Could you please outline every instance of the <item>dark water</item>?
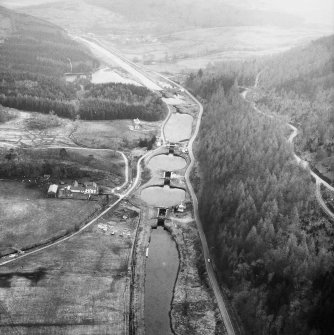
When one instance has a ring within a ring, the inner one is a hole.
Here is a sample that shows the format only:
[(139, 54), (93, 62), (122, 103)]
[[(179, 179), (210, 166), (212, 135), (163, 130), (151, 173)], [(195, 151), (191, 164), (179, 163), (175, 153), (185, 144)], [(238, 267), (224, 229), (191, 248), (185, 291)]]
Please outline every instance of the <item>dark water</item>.
[(163, 155), (158, 155), (153, 157), (148, 163), (148, 167), (153, 170), (154, 170), (175, 171), (184, 168), (186, 165), (186, 160), (181, 157), (170, 154), (169, 155), (161, 154)]
[(168, 186), (161, 187), (157, 186), (149, 187), (144, 189), (141, 193), (141, 199), (145, 201), (148, 205), (158, 207), (167, 207), (174, 206), (181, 203), (185, 198), (185, 191), (181, 189), (175, 188), (171, 188)]
[(169, 315), (173, 293), (174, 284), (177, 276), (177, 272), (179, 263), (178, 254), (175, 243), (168, 232), (161, 227), (157, 229), (152, 230), (150, 246), (149, 247), (149, 254), (146, 265), (145, 292), (145, 317), (146, 335), (172, 335), (170, 324), (170, 317)]
[(193, 117), (187, 114), (175, 113), (170, 117), (164, 129), (166, 140), (172, 142), (177, 142), (189, 139), (191, 137)]

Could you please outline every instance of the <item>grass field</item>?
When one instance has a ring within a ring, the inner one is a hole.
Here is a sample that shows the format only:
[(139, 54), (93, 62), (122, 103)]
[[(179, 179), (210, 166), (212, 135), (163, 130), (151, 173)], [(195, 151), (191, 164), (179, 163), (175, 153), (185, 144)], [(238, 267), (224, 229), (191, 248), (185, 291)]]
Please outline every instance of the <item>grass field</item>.
[[(211, 62), (226, 60), (238, 60), (282, 51), (295, 45), (329, 33), (325, 28), (314, 27), (310, 28), (302, 25), (293, 24), (288, 30), (285, 25), (280, 26), (270, 19), (267, 12), (260, 20), (252, 19), (250, 23), (248, 12), (241, 16), (241, 12), (229, 9), (214, 12), (210, 7), (210, 14), (203, 12), (193, 3), (188, 7), (182, 7), (182, 1), (171, 3), (159, 1), (160, 11), (157, 4), (144, 1), (139, 6), (136, 2), (129, 6), (129, 1), (81, 1), (76, 0), (69, 3), (63, 1), (55, 3), (32, 7), (27, 7), (21, 10), (27, 13), (44, 18), (65, 28), (77, 35), (92, 33), (102, 40), (117, 48), (131, 60), (136, 60), (154, 70), (158, 71), (179, 72), (204, 67)], [(201, 19), (208, 20), (212, 15), (216, 17), (215, 25), (212, 21), (201, 25)], [(198, 18), (198, 22), (188, 22), (192, 15)], [(233, 22), (228, 21), (230, 16), (234, 17)], [(211, 6), (219, 5), (222, 1), (217, 0), (216, 4)], [(198, 13), (192, 13), (195, 7)], [(202, 2), (206, 7), (209, 4)]]
[(79, 121), (77, 129), (72, 136), (72, 137), (77, 144), (94, 148), (108, 148), (120, 150), (130, 148), (137, 147), (139, 139), (149, 138), (156, 133), (156, 130), (158, 123), (152, 123), (144, 122), (141, 130), (136, 131), (132, 131), (128, 128), (132, 125), (132, 120), (117, 120), (113, 121)]
[[(0, 334), (7, 334), (36, 335), (40, 334), (57, 335), (85, 335), (126, 334), (125, 314), (128, 310), (129, 297), (128, 284), (128, 261), (136, 224), (138, 217), (136, 213), (124, 207), (107, 214), (85, 232), (59, 245), (13, 263), (8, 266), (0, 268)], [(98, 227), (102, 223), (116, 231), (115, 235), (110, 235), (110, 229), (106, 233)], [(121, 237), (120, 232), (127, 231), (126, 236)], [(128, 216), (127, 220), (121, 219), (124, 214)]]
[(1, 191), (0, 196), (0, 251), (4, 251), (13, 246), (20, 248), (26, 247), (35, 243), (41, 242), (66, 230), (71, 229), (78, 225), (99, 207), (96, 201), (77, 201), (65, 199), (47, 199), (45, 194), (38, 188), (28, 188), (26, 184), (14, 181), (0, 181), (0, 187)]

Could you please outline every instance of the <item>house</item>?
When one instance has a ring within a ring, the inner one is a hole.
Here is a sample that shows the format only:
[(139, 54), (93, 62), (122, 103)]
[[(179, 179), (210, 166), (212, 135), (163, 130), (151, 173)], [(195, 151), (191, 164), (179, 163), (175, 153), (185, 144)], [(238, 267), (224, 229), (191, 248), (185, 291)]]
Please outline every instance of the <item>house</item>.
[(71, 184), (73, 185), (60, 186), (59, 190), (58, 191), (58, 197), (61, 198), (68, 198), (78, 200), (97, 200), (96, 197), (91, 197), (94, 195), (98, 196), (99, 192), (99, 188), (98, 185), (94, 182), (85, 182), (84, 184), (80, 184), (76, 181), (75, 181)]
[(141, 128), (141, 121), (137, 118), (135, 119), (133, 119), (134, 129), (137, 130)]
[(177, 211), (178, 212), (183, 213), (186, 208), (186, 207), (181, 201), (181, 204), (176, 207)]
[(47, 195), (50, 198), (55, 198), (57, 197), (58, 185), (54, 184), (51, 184), (49, 187)]
[(163, 139), (159, 137), (158, 136), (156, 143), (159, 148), (163, 143)]
[(84, 73), (74, 73), (70, 72), (72, 73), (67, 73), (63, 74), (65, 75), (65, 80), (68, 82), (75, 82), (76, 80), (83, 79), (89, 79), (89, 75)]
[(85, 188), (84, 193), (87, 194), (91, 194), (89, 195), (93, 194), (97, 195), (98, 193), (98, 187), (96, 183), (94, 182), (85, 182), (84, 185)]

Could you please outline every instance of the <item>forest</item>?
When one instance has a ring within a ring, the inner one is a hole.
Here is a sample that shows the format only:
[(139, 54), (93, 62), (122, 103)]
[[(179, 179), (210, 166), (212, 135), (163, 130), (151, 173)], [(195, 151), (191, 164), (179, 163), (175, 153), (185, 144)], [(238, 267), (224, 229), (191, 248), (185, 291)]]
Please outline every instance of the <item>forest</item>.
[[(143, 120), (152, 121), (160, 120), (167, 114), (167, 110), (159, 96), (145, 88), (132, 85), (116, 84), (108, 84), (94, 85), (83, 81), (82, 86), (76, 83), (67, 83), (64, 79), (64, 73), (71, 71), (70, 62), (73, 67), (73, 72), (91, 73), (94, 69), (98, 67), (99, 63), (87, 50), (78, 43), (69, 38), (64, 30), (45, 21), (26, 15), (14, 13), (0, 6), (0, 12), (11, 19), (11, 34), (0, 46), (0, 105), (27, 111), (34, 111), (47, 114), (52, 110), (57, 116), (74, 119), (79, 115), (84, 120), (106, 120), (139, 118)], [(84, 93), (77, 94), (82, 88)]]
[[(319, 162), (333, 156), (334, 152), (334, 35), (311, 42), (308, 46), (297, 48), (265, 62), (260, 77), (257, 103), (260, 108), (269, 110), (280, 115), (285, 115), (303, 132), (296, 138), (297, 149), (302, 153), (308, 153), (311, 162)], [(331, 162), (329, 168), (334, 172), (334, 162)]]
[[(232, 303), (240, 318), (247, 334), (262, 335), (308, 334), (316, 335), (332, 333), (334, 322), (330, 315), (334, 309), (333, 260), (333, 225), (323, 216), (314, 196), (314, 188), (309, 173), (295, 164), (291, 145), (286, 142), (286, 128), (283, 123), (254, 113), (251, 105), (240, 97), (237, 82), (250, 80), (252, 71), (256, 73), (255, 64), (249, 74), (241, 73), (233, 79), (237, 67), (228, 65), (223, 71), (214, 72), (212, 67), (189, 77), (187, 81), (188, 87), (204, 101), (204, 115), (200, 130), (196, 153), (199, 163), (200, 189), (198, 193), (200, 214), (215, 267), (221, 284), (231, 292)], [(207, 85), (216, 88), (208, 90)]]
[[(254, 85), (255, 77), (259, 73), (259, 84), (253, 98), (259, 109), (266, 113), (276, 114), (278, 116), (283, 116), (298, 128), (300, 132), (295, 141), (296, 151), (304, 156), (313, 166), (321, 162), (330, 172), (327, 176), (334, 181), (334, 161), (332, 157), (334, 153), (334, 34), (314, 41), (304, 46), (300, 46), (281, 54), (243, 62), (228, 62), (208, 66), (205, 71), (201, 70), (190, 76), (187, 81), (188, 86), (196, 90), (200, 89), (199, 95), (203, 96), (208, 92), (213, 92), (217, 85), (217, 80), (223, 77), (225, 81), (235, 77), (236, 85), (250, 87)], [(205, 81), (207, 85), (200, 85)]]
[(80, 101), (79, 115), (82, 119), (89, 120), (103, 120), (124, 119), (139, 118), (146, 121), (155, 121), (163, 119), (167, 114), (167, 108), (158, 94), (152, 92), (146, 88), (132, 85), (110, 83), (108, 84), (98, 84), (96, 85), (90, 84), (85, 87), (85, 92), (84, 97)]
[(76, 96), (76, 86), (66, 83), (63, 77), (65, 72), (70, 72), (69, 58), (71, 61), (75, 72), (90, 71), (98, 65), (97, 61), (79, 44), (69, 38), (65, 31), (47, 22), (27, 15), (15, 13), (0, 6), (1, 14), (11, 19), (11, 33), (0, 46), (0, 105), (30, 111), (37, 111), (43, 113), (48, 113), (52, 110), (61, 117), (73, 117), (75, 109), (72, 101)]

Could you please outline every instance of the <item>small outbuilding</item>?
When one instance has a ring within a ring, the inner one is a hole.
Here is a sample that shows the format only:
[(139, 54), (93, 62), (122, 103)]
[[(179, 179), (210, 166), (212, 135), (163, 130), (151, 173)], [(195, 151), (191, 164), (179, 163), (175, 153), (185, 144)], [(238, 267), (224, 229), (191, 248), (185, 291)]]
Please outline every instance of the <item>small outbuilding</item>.
[(133, 126), (135, 130), (137, 130), (141, 128), (141, 120), (140, 122), (139, 118), (135, 118), (137, 119), (133, 119)]
[(54, 184), (51, 184), (49, 187), (48, 192), (47, 194), (49, 198), (55, 198), (57, 197), (58, 185)]
[(185, 211), (186, 207), (186, 205), (181, 202), (181, 204), (176, 207), (177, 211), (178, 212), (183, 213)]

